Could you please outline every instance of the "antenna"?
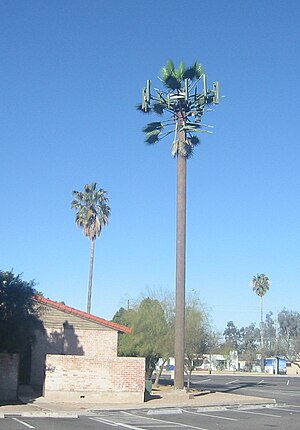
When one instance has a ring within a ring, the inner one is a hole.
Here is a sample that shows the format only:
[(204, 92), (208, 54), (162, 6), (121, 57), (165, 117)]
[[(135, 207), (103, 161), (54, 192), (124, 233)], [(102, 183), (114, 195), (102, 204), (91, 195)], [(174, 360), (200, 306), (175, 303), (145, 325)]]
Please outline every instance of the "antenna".
[(207, 78), (206, 74), (203, 74), (203, 92), (205, 99), (207, 96)]
[(213, 93), (214, 91), (213, 102), (214, 104), (218, 104), (219, 102), (220, 97), (219, 90), (219, 82), (217, 81), (213, 83)]
[(185, 91), (185, 101), (188, 101), (189, 97), (189, 79), (186, 78), (184, 81)]
[(150, 103), (150, 80), (147, 80), (146, 83), (146, 102), (149, 103)]

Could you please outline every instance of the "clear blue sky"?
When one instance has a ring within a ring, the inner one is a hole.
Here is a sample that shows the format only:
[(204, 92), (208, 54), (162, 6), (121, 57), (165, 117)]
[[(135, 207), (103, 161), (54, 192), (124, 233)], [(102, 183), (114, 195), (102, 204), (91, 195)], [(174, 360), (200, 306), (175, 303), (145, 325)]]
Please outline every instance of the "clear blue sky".
[(252, 276), (263, 271), (271, 280), (272, 285), (265, 299), (265, 310), (276, 312), (282, 309), (300, 310), (300, 221), (300, 178), (299, 39), (300, 2), (296, 0), (213, 0), (188, 2), (175, 0), (70, 0), (32, 1), (0, 0), (0, 44), (1, 54), (0, 83), (1, 101), (0, 105), (1, 177), (0, 269), (22, 273), (25, 280), (36, 279), (38, 290), (48, 297), (85, 311), (90, 243), (74, 223), (74, 212), (70, 208), (73, 190), (81, 190), (86, 183), (96, 182), (109, 193), (112, 214), (109, 226), (105, 228), (96, 243), (92, 312), (109, 320), (119, 308), (136, 299), (148, 288), (175, 291), (175, 230), (176, 162), (171, 155), (171, 141), (167, 139), (153, 147), (145, 146), (141, 129), (151, 119), (134, 110), (146, 80), (151, 79), (156, 87), (160, 85), (156, 77), (166, 60), (185, 61), (188, 65), (197, 60), (203, 64), (210, 83), (219, 79), (224, 97), (215, 111), (206, 114), (202, 122), (214, 125), (214, 134), (202, 136), (202, 143), (188, 163), (187, 293), (194, 289), (209, 308), (216, 328), (222, 331), (230, 319), (240, 326), (259, 321), (259, 299), (249, 287)]

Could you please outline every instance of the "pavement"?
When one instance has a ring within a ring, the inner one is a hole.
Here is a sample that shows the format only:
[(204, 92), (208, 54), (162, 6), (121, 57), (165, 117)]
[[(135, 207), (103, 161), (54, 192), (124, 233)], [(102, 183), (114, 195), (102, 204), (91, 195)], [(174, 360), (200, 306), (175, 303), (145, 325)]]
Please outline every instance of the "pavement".
[(4, 418), (10, 415), (28, 417), (76, 417), (84, 415), (97, 415), (97, 411), (104, 410), (149, 409), (192, 407), (204, 408), (221, 407), (236, 407), (250, 405), (270, 405), (276, 403), (275, 399), (271, 399), (220, 392), (198, 391), (195, 390), (188, 392), (184, 390), (175, 390), (171, 387), (160, 386), (144, 397), (146, 402), (137, 404), (129, 404), (119, 403), (115, 404), (95, 403), (67, 403), (51, 401), (47, 401), (44, 397), (31, 398), (27, 397), (21, 397), (19, 402), (15, 404), (0, 404), (0, 418)]

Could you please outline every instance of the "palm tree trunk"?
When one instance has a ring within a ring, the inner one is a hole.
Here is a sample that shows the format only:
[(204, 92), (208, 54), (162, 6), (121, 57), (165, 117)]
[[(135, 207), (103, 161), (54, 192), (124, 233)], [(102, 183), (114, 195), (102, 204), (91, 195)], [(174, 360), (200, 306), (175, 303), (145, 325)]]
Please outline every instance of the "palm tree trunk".
[(260, 337), (261, 361), (261, 368), (263, 372), (264, 370), (264, 332), (263, 313), (263, 296), (261, 296), (261, 306), (260, 331)]
[[(177, 214), (176, 247), (176, 304), (175, 327), (175, 362), (174, 385), (174, 389), (184, 389), (184, 357), (185, 335), (185, 273), (186, 251), (186, 163), (187, 161), (185, 156), (178, 154), (177, 159)], [(185, 141), (185, 131), (179, 132), (177, 138), (181, 141)], [(183, 122), (182, 114), (178, 114), (178, 130)]]
[(88, 291), (87, 306), (87, 313), (91, 313), (91, 297), (92, 291), (93, 273), (94, 260), (95, 244), (95, 239), (91, 241), (90, 262), (89, 273)]

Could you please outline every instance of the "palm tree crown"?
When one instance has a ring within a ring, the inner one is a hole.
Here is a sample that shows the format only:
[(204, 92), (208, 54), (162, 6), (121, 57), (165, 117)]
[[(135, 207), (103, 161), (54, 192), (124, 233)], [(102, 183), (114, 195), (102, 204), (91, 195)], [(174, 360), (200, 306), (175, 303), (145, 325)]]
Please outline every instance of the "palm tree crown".
[[(146, 143), (153, 144), (170, 134), (174, 132), (175, 125), (175, 138), (173, 142), (172, 151), (173, 156), (183, 155), (187, 158), (192, 155), (194, 147), (200, 143), (200, 139), (194, 134), (197, 132), (210, 132), (201, 123), (201, 118), (207, 105), (214, 103), (218, 103), (218, 96), (217, 91), (206, 90), (206, 78), (202, 67), (197, 61), (188, 69), (182, 61), (176, 70), (173, 62), (170, 59), (161, 70), (160, 79), (167, 90), (162, 91), (156, 89), (156, 97), (150, 96), (150, 85), (143, 90), (143, 100), (142, 104), (137, 105), (137, 109), (146, 113), (152, 112), (162, 116), (165, 112), (171, 115), (164, 121), (158, 121), (149, 123), (143, 128)], [(200, 94), (197, 90), (197, 84), (202, 77), (204, 81), (204, 91)], [(183, 132), (180, 137), (178, 137), (178, 132)], [(150, 98), (153, 104), (150, 107)]]
[(76, 212), (75, 221), (78, 227), (82, 228), (84, 235), (88, 237), (91, 241), (90, 262), (88, 289), (87, 312), (90, 313), (91, 309), (91, 300), (92, 284), (94, 260), (95, 241), (102, 231), (103, 226), (108, 224), (110, 213), (110, 208), (108, 205), (108, 201), (107, 192), (101, 188), (97, 189), (97, 183), (92, 183), (84, 186), (84, 192), (78, 191), (73, 191), (73, 195), (75, 198), (71, 204), (71, 208), (75, 208)]
[(78, 191), (73, 191), (73, 195), (75, 198), (70, 206), (77, 210), (75, 220), (78, 227), (82, 228), (84, 235), (88, 237), (91, 241), (96, 239), (100, 234), (103, 227), (108, 224), (110, 213), (110, 208), (107, 204), (109, 200), (107, 196), (107, 192), (101, 188), (97, 189), (97, 183), (92, 183), (84, 186), (84, 192)]
[(263, 274), (257, 274), (257, 276), (254, 276), (251, 283), (253, 291), (260, 297), (262, 298), (266, 293), (269, 289), (269, 287), (271, 283), (269, 279), (266, 275), (262, 273)]

